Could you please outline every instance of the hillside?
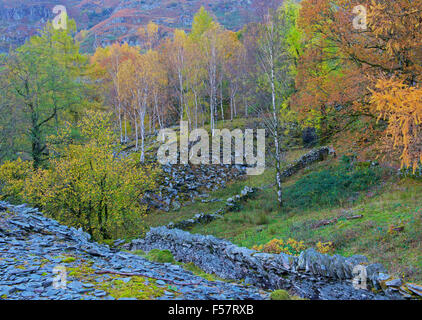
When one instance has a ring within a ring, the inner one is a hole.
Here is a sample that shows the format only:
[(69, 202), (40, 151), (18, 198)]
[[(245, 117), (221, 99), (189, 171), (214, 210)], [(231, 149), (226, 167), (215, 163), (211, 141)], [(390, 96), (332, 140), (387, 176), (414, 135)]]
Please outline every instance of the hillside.
[[(350, 1), (336, 0), (155, 0), (64, 0), (0, 1), (1, 41), (0, 75), (0, 300), (105, 300), (112, 299), (167, 300), (422, 300), (422, 19), (422, 2), (365, 0), (352, 9)], [(173, 308), (165, 316), (177, 314)]]
[[(226, 239), (237, 245), (269, 253), (280, 253), (297, 254), (306, 248), (315, 248), (320, 252), (347, 257), (355, 255), (364, 255), (372, 262), (383, 265), (392, 276), (402, 281), (421, 282), (421, 237), (420, 230), (422, 218), (420, 205), (422, 184), (420, 178), (398, 176), (395, 170), (371, 161), (350, 160), (349, 155), (342, 152), (336, 147), (337, 157), (329, 157), (322, 162), (312, 164), (286, 179), (283, 184), (285, 207), (280, 209), (275, 198), (274, 169), (268, 167), (263, 175), (238, 178), (228, 183), (226, 187), (220, 190), (208, 192), (205, 199), (165, 212), (157, 210), (145, 217), (145, 223), (150, 227), (169, 226), (185, 230), (192, 234), (211, 235), (221, 239)], [(287, 163), (292, 163), (311, 150), (298, 148), (290, 151), (286, 157)], [(255, 192), (236, 201), (236, 196), (244, 193), (245, 188), (252, 188)], [(218, 217), (211, 220), (210, 215)], [(200, 214), (203, 219), (197, 219)]]
[[(202, 5), (216, 17), (219, 22), (229, 29), (239, 29), (245, 23), (253, 20), (258, 9), (263, 7), (265, 2), (257, 0), (143, 0), (64, 0), (59, 3), (66, 7), (68, 15), (75, 20), (79, 31), (84, 30), (89, 31), (84, 36), (80, 36), (84, 50), (91, 52), (98, 46), (108, 44), (116, 40), (125, 41), (131, 44), (138, 44), (136, 33), (139, 27), (148, 24), (151, 20), (161, 26), (160, 35), (164, 37), (175, 28), (189, 29), (194, 15)], [(47, 20), (51, 20), (55, 17), (51, 9), (58, 3), (52, 0), (30, 1), (26, 0), (18, 1), (0, 0), (0, 52), (6, 52), (11, 48), (22, 45), (25, 40), (36, 33), (44, 25)]]

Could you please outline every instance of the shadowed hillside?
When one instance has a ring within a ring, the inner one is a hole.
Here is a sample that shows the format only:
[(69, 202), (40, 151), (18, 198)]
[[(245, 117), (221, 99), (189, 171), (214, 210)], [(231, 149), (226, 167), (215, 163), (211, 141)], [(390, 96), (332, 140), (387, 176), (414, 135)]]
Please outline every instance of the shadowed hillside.
[(125, 41), (133, 45), (139, 44), (139, 38), (136, 31), (142, 26), (146, 26), (148, 22), (153, 21), (160, 26), (160, 36), (165, 37), (175, 28), (190, 29), (194, 15), (202, 5), (216, 17), (219, 22), (229, 29), (239, 29), (246, 23), (255, 20), (257, 10), (265, 6), (265, 2), (257, 0), (143, 0), (63, 0), (59, 2), (51, 0), (33, 1), (17, 1), (1, 0), (0, 5), (0, 51), (7, 52), (10, 47), (15, 47), (22, 44), (48, 21), (54, 18), (53, 7), (58, 4), (65, 5), (68, 15), (75, 20), (79, 31), (85, 30), (79, 35), (84, 51), (94, 51), (96, 47), (106, 45), (118, 40), (122, 42)]

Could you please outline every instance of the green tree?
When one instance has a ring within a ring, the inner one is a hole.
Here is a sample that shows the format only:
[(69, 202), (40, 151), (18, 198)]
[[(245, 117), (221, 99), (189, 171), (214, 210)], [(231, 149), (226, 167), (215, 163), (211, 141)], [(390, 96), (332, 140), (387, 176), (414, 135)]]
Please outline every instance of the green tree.
[[(3, 81), (7, 89), (6, 95), (11, 103), (3, 107), (19, 112), (19, 118), (22, 123), (22, 128), (25, 132), (23, 151), (28, 152), (33, 160), (34, 167), (38, 168), (49, 154), (45, 140), (47, 135), (58, 131), (62, 122), (66, 120), (76, 121), (81, 107), (84, 103), (82, 91), (84, 90), (83, 75), (87, 61), (87, 59), (79, 53), (79, 44), (71, 37), (76, 28), (74, 21), (70, 20), (67, 24), (67, 30), (55, 29), (50, 22), (40, 31), (40, 35), (34, 36), (22, 46), (15, 51), (10, 53), (6, 60)], [(26, 150), (28, 144), (30, 150)]]
[(192, 25), (192, 30), (190, 34), (190, 37), (193, 41), (198, 42), (203, 35), (209, 30), (213, 27), (214, 23), (212, 16), (206, 11), (204, 7), (201, 7), (199, 11), (195, 14)]

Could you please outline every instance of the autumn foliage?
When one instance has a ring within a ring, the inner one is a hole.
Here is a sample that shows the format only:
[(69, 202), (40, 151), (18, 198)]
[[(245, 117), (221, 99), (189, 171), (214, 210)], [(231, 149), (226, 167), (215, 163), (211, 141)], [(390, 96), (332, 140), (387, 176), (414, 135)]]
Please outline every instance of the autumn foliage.
[[(391, 162), (416, 169), (422, 162), (422, 0), (304, 0), (300, 2), (290, 0), (262, 15), (260, 23), (251, 23), (238, 32), (227, 30), (203, 8), (194, 17), (191, 31), (179, 30), (164, 38), (161, 27), (152, 22), (136, 31), (139, 47), (117, 41), (107, 47), (98, 47), (92, 56), (79, 53), (79, 44), (72, 35), (76, 28), (74, 21), (69, 21), (70, 30), (55, 30), (50, 23), (24, 45), (1, 58), (0, 81), (1, 98), (0, 111), (0, 195), (9, 201), (28, 202), (68, 225), (83, 228), (97, 238), (117, 238), (121, 229), (129, 230), (138, 225), (146, 209), (139, 203), (144, 191), (154, 187), (154, 171), (146, 162), (147, 137), (164, 128), (187, 120), (190, 129), (207, 126), (214, 130), (220, 123), (241, 116), (259, 117), (273, 137), (271, 153), (275, 155), (276, 161), (278, 200), (282, 204), (281, 168), (283, 153), (295, 142), (291, 128), (299, 132), (306, 127), (316, 130), (321, 143), (333, 142), (357, 152), (370, 148)], [(274, 241), (266, 246), (270, 250), (283, 251), (285, 243)], [(123, 149), (133, 151), (124, 157), (119, 156)]]
[(422, 162), (422, 88), (410, 86), (406, 85), (403, 81), (392, 79), (386, 80), (379, 80), (373, 93), (371, 98), (371, 102), (374, 106), (376, 112), (382, 120), (388, 121), (388, 127), (386, 131), (386, 135), (393, 143), (393, 148), (398, 148), (401, 152), (401, 162), (403, 167), (411, 167), (414, 171)]
[[(367, 128), (362, 132), (348, 132), (356, 141), (369, 141), (375, 146), (384, 146), (388, 139), (391, 143), (391, 148), (401, 152), (402, 165), (415, 167), (422, 156), (417, 136), (420, 131), (420, 89), (422, 65), (422, 1), (384, 1), (370, 0), (366, 1), (342, 0), (333, 1), (325, 0), (304, 0), (302, 4), (299, 26), (304, 30), (305, 49), (300, 62), (296, 81), (297, 91), (293, 98), (293, 106), (301, 111), (303, 119), (319, 127), (323, 138), (339, 132), (344, 134), (344, 129), (357, 122), (362, 123), (356, 128)], [(355, 11), (356, 6), (364, 7), (365, 12)], [(364, 22), (365, 26), (359, 27), (359, 23)], [(387, 152), (384, 148), (379, 152)], [(388, 129), (384, 130), (386, 122)]]
[[(51, 160), (48, 168), (32, 170), (30, 161), (23, 161), (7, 162), (0, 167), (0, 180), (1, 192), (6, 199), (26, 202), (41, 209), (52, 217), (65, 224), (77, 228), (82, 228), (97, 239), (118, 238), (123, 231), (127, 236), (131, 232), (138, 234), (141, 228), (142, 217), (147, 208), (139, 202), (145, 191), (154, 187), (155, 170), (147, 166), (140, 168), (135, 157), (119, 158), (118, 154), (120, 149), (115, 143), (117, 137), (112, 129), (109, 114), (89, 111), (78, 125), (85, 143), (79, 144), (63, 144), (57, 147), (49, 146), (55, 151), (55, 157)], [(65, 127), (59, 135), (61, 141), (67, 141), (70, 133)]]

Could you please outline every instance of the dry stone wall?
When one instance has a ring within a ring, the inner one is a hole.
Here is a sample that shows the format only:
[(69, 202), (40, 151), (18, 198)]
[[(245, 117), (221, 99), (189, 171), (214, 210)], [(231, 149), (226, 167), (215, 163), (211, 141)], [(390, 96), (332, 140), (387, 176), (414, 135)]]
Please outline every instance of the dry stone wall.
[[(140, 250), (149, 251), (153, 249), (170, 250), (178, 261), (191, 262), (208, 272), (227, 279), (244, 279), (247, 283), (273, 290), (281, 288), (295, 288), (299, 295), (313, 299), (365, 299), (369, 298), (373, 299), (391, 297), (398, 299), (402, 297), (396, 294), (397, 290), (386, 290), (380, 296), (365, 290), (357, 290), (352, 286), (353, 272), (356, 265), (365, 265), (370, 287), (381, 289), (381, 285), (385, 279), (387, 273), (381, 264), (370, 264), (366, 257), (358, 255), (346, 258), (338, 255), (332, 256), (318, 253), (313, 249), (309, 249), (301, 253), (299, 257), (292, 256), (285, 254), (268, 254), (245, 248), (239, 247), (227, 241), (210, 236), (193, 234), (177, 229), (169, 229), (165, 227), (159, 227), (151, 229), (144, 239), (134, 240), (127, 248), (131, 250)], [(342, 297), (334, 296), (341, 293)]]
[(325, 146), (320, 148), (311, 150), (311, 151), (300, 158), (294, 162), (285, 169), (282, 174), (282, 178), (285, 179), (292, 176), (301, 170), (316, 162), (319, 162), (325, 160), (329, 154), (335, 154), (334, 150), (330, 148)]

